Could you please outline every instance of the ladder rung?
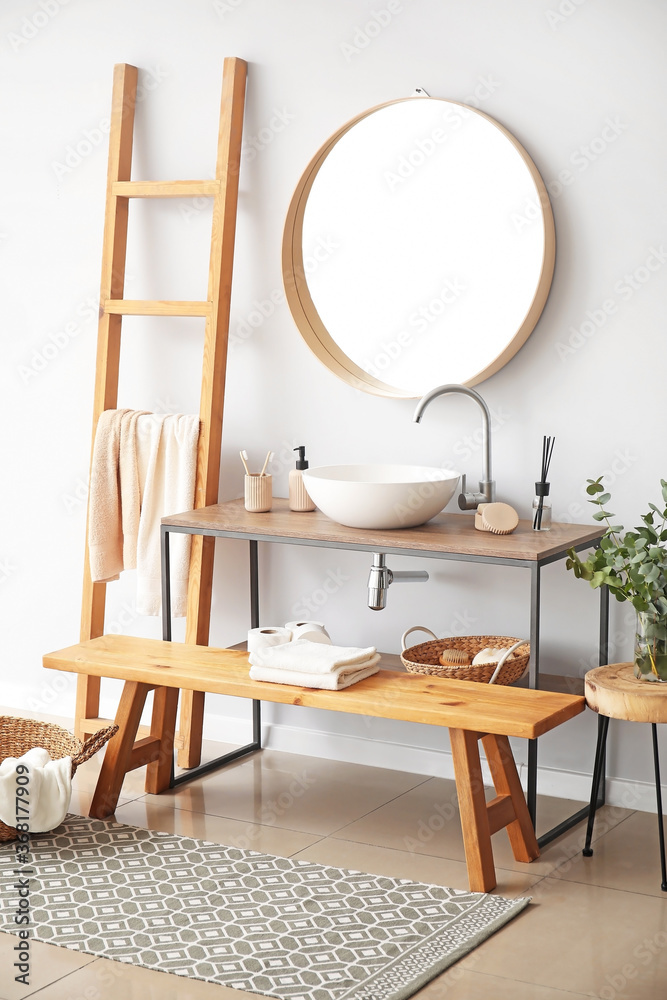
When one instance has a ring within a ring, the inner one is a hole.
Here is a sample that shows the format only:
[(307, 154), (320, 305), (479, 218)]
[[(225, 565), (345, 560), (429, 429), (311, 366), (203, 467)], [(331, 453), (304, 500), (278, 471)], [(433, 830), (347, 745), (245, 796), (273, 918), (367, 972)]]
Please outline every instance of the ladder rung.
[(116, 181), (112, 183), (112, 194), (117, 196), (138, 198), (201, 197), (211, 197), (217, 195), (220, 190), (220, 181), (212, 180), (184, 180), (180, 181), (152, 181), (148, 182)]
[(104, 302), (104, 313), (120, 315), (172, 316), (208, 316), (211, 310), (211, 303), (207, 301), (174, 301), (140, 300), (109, 299)]

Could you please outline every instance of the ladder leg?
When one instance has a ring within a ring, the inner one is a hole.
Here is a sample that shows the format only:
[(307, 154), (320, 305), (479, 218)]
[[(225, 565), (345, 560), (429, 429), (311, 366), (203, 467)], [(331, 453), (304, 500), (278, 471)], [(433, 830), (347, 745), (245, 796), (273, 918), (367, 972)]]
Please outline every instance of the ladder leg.
[(181, 718), (179, 732), (177, 761), (179, 766), (187, 769), (197, 767), (201, 761), (201, 755), (205, 696), (203, 692), (184, 691), (181, 694)]
[[(243, 60), (228, 57), (224, 60), (215, 179), (221, 182), (213, 207), (208, 292), (207, 298), (213, 306), (206, 322), (204, 337), (204, 366), (202, 376), (195, 509), (217, 503), (218, 494), (231, 293), (247, 65)], [(187, 642), (206, 645), (208, 641), (213, 564), (214, 539), (195, 536), (193, 540), (188, 587)], [(182, 692), (178, 764), (189, 769), (198, 765), (201, 759), (204, 694)]]
[(99, 707), (101, 678), (95, 676), (77, 675), (77, 685), (75, 715), (75, 735), (84, 742), (87, 738), (84, 727), (85, 719), (95, 718), (99, 717)]
[[(130, 180), (137, 79), (137, 68), (126, 64), (118, 64), (114, 70), (108, 164), (100, 301), (123, 297), (128, 221), (128, 199), (113, 197), (112, 188), (115, 181)], [(101, 412), (117, 407), (122, 316), (104, 313), (99, 317), (91, 450), (91, 463), (97, 425)], [(82, 641), (102, 635), (104, 631), (106, 583), (91, 581), (89, 562), (87, 524), (85, 553), (80, 637)], [(80, 676), (77, 683), (75, 732), (82, 739), (82, 720), (99, 717), (100, 678)]]
[(159, 687), (155, 689), (150, 735), (155, 736), (160, 740), (159, 754), (157, 760), (148, 764), (145, 785), (145, 792), (152, 794), (158, 794), (170, 787), (173, 767), (173, 749), (179, 691), (174, 688)]

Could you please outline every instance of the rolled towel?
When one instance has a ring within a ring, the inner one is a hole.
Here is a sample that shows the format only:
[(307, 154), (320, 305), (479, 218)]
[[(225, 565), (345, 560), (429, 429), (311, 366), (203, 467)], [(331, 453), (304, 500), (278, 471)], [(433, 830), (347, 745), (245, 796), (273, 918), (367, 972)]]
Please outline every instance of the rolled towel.
[[(22, 803), (28, 811), (27, 815), (22, 813), (18, 820), (28, 823), (31, 833), (51, 831), (61, 825), (69, 808), (72, 788), (71, 779), (72, 760), (70, 756), (51, 761), (47, 750), (37, 747), (30, 750), (20, 758), (6, 758), (0, 765), (0, 820), (8, 826), (15, 827), (17, 818), (16, 802)], [(27, 772), (22, 768), (20, 775), (28, 778), (27, 782), (18, 783), (16, 769), (19, 764), (27, 768)], [(17, 795), (17, 788), (27, 788), (29, 794), (24, 797)]]
[(378, 653), (375, 647), (346, 647), (320, 644), (311, 642), (305, 639), (300, 639), (286, 644), (258, 650), (250, 654), (249, 659), (252, 666), (295, 671), (311, 674), (325, 674), (334, 672), (340, 668), (364, 664)]
[(374, 674), (378, 671), (379, 654), (375, 654), (365, 664), (349, 665), (332, 672), (318, 674), (305, 672), (300, 670), (278, 669), (268, 667), (250, 666), (250, 678), (254, 680), (327, 690), (342, 690)]

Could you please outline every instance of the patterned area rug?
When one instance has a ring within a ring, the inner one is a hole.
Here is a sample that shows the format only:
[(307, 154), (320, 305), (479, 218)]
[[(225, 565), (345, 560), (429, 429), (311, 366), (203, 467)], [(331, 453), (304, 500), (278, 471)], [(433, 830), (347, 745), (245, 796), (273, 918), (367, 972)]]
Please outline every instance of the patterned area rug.
[[(373, 875), (222, 846), (181, 836), (70, 815), (55, 833), (35, 835), (31, 840), (30, 923), (31, 938), (60, 946), (284, 1000), (403, 1000), (474, 948), (529, 904), (526, 898), (514, 900)], [(14, 917), (18, 901), (15, 844), (0, 845), (1, 931), (17, 933)]]

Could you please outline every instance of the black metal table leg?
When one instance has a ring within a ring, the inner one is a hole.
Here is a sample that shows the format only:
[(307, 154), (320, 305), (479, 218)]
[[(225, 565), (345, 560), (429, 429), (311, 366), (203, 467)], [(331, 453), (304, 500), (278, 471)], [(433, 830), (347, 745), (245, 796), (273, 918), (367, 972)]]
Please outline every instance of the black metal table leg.
[(657, 726), (654, 722), (652, 725), (652, 735), (656, 789), (657, 813), (658, 822), (662, 880), (661, 885), (661, 890), (667, 892), (667, 873), (665, 857), (665, 843), (662, 804), (660, 773), (657, 733)]
[[(253, 733), (252, 742), (206, 763), (190, 769), (176, 778), (173, 758), (172, 760), (170, 784), (171, 788), (187, 783), (261, 749), (261, 701), (252, 700), (252, 719)], [(171, 623), (170, 554), (169, 545), (169, 528), (162, 524), (161, 529), (162, 622), (163, 640), (171, 641), (172, 630)], [(250, 581), (251, 615), (252, 627), (257, 627), (259, 623), (258, 547), (257, 541), (250, 541)], [(197, 532), (184, 532), (190, 534)]]
[(585, 844), (582, 852), (584, 856), (589, 857), (593, 855), (593, 850), (590, 846), (592, 839), (600, 782), (604, 771), (605, 751), (610, 717), (598, 715), (598, 733), (594, 767)]

